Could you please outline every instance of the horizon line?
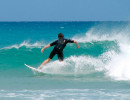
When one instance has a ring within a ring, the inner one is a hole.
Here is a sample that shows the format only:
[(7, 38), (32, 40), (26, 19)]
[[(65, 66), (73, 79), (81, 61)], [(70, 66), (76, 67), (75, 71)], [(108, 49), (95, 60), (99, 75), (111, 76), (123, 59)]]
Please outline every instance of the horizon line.
[(1, 22), (130, 22), (129, 20), (124, 20), (116, 21), (117, 20), (113, 21), (109, 20), (111, 21), (105, 21), (101, 20), (103, 21), (0, 21)]

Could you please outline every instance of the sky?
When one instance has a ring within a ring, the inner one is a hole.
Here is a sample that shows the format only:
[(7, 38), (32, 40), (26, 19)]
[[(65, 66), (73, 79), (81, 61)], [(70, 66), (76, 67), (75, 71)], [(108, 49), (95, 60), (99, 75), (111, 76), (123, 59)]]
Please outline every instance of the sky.
[(0, 21), (130, 21), (130, 0), (0, 0)]

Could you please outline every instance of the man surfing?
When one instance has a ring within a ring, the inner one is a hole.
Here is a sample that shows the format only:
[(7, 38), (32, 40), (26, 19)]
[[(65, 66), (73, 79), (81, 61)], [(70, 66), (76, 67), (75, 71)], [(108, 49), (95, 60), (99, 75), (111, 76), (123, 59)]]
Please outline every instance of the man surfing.
[(41, 49), (41, 53), (43, 53), (43, 51), (47, 48), (51, 46), (54, 46), (55, 44), (55, 46), (51, 53), (50, 54), (49, 58), (44, 61), (43, 62), (40, 66), (40, 67), (37, 68), (40, 69), (41, 69), (43, 65), (46, 65), (44, 64), (48, 63), (57, 53), (59, 61), (63, 61), (63, 50), (65, 47), (67, 43), (75, 43), (78, 49), (79, 47), (79, 46), (77, 42), (77, 41), (72, 40), (68, 39), (64, 39), (64, 35), (61, 33), (59, 33), (58, 36), (58, 40), (55, 41)]

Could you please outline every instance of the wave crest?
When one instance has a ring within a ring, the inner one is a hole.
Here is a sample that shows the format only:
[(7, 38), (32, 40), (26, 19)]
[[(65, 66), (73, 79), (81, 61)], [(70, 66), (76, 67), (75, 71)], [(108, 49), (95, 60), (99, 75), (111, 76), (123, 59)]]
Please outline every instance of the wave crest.
[(25, 46), (27, 48), (40, 48), (45, 45), (43, 44), (45, 43), (40, 42), (30, 43), (29, 41), (25, 41), (19, 44), (15, 44), (11, 46), (8, 46), (1, 49), (10, 49), (14, 48), (18, 49)]

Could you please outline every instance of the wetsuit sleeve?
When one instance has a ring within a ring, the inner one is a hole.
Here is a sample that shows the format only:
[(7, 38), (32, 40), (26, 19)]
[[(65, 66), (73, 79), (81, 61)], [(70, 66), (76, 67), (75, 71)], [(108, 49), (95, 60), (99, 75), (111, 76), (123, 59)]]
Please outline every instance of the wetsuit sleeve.
[(67, 38), (67, 43), (74, 43), (74, 40), (68, 39)]
[(55, 41), (51, 43), (50, 42), (50, 46), (52, 46), (56, 45), (57, 41), (58, 40)]

